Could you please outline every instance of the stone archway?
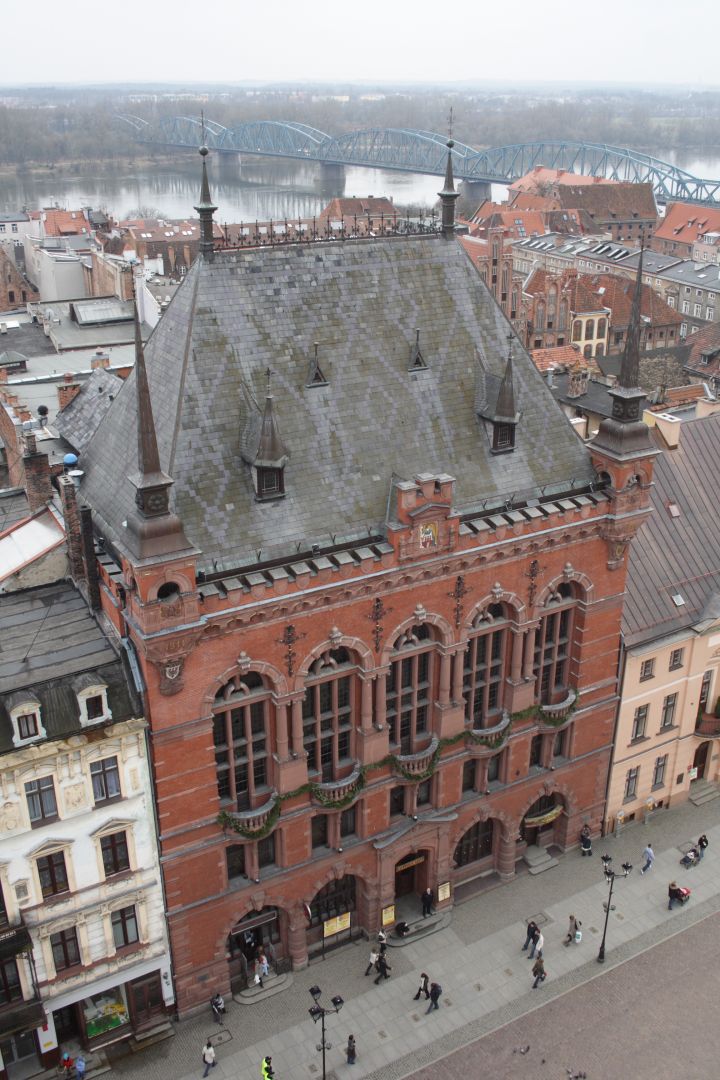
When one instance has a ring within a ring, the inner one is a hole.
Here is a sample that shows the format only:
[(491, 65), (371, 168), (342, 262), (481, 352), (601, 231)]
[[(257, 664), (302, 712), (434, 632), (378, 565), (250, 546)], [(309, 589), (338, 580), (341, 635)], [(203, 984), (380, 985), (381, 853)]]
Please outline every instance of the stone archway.
[(241, 917), (230, 929), (227, 940), (227, 956), (231, 989), (234, 994), (247, 986), (249, 977), (260, 949), (264, 950), (273, 967), (277, 970), (283, 966), (288, 954), (288, 929), (286, 913), (278, 907), (267, 905), (260, 909), (253, 909)]
[(565, 834), (565, 818), (567, 809), (565, 797), (558, 791), (544, 792), (540, 794), (526, 811), (520, 825), (520, 838), (529, 846), (546, 847), (553, 843), (563, 847)]

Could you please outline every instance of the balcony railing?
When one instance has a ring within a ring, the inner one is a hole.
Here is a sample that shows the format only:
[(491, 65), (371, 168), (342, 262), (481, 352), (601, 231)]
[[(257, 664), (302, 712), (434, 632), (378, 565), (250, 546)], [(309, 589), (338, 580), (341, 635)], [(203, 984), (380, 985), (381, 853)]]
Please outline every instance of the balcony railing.
[(481, 728), (467, 729), (466, 736), (469, 748), (475, 751), (475, 756), (496, 751), (506, 742), (510, 731), (511, 721), (511, 715), (507, 710), (503, 710), (500, 720), (495, 725)]
[(711, 713), (702, 712), (698, 717), (695, 727), (695, 735), (707, 738), (720, 738), (720, 717), (717, 717)]
[(352, 772), (347, 776), (338, 780), (313, 783), (311, 790), (312, 799), (317, 805), (330, 806), (346, 802), (360, 788), (362, 774), (360, 764), (355, 762)]
[(538, 719), (540, 723), (556, 728), (568, 721), (573, 711), (577, 698), (577, 694), (574, 690), (570, 689), (565, 697), (562, 701), (555, 704), (545, 704), (540, 706), (538, 712)]
[(277, 801), (277, 792), (273, 791), (267, 802), (260, 807), (242, 811), (228, 812), (228, 816), (239, 826), (239, 831), (246, 833), (252, 833), (257, 832), (264, 828), (275, 808)]
[(16, 925), (10, 925), (5, 922), (0, 922), (0, 962), (32, 950), (32, 940), (30, 934), (23, 921)]
[(393, 761), (394, 772), (406, 778), (410, 777), (421, 776), (429, 771), (432, 765), (434, 757), (438, 748), (438, 738), (434, 735), (426, 748), (416, 753), (395, 755)]

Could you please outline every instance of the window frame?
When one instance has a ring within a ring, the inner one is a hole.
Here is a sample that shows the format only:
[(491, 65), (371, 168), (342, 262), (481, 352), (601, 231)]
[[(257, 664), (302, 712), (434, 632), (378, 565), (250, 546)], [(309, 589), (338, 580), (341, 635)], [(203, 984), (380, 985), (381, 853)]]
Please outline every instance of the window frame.
[[(101, 758), (90, 763), (90, 774), (94, 805), (99, 806), (118, 801), (123, 798), (120, 767), (117, 755), (112, 755), (105, 758)], [(109, 794), (108, 779), (114, 775), (118, 790)], [(102, 790), (105, 794), (98, 795), (96, 788), (96, 780), (98, 788), (102, 783)]]
[(666, 786), (666, 778), (668, 759), (668, 754), (656, 757), (653, 772), (653, 780), (651, 790), (655, 790)]
[(646, 738), (647, 726), (649, 715), (649, 702), (635, 708), (633, 716), (631, 734), (631, 743), (641, 740)]
[(495, 834), (494, 820), (491, 816), (476, 822), (465, 831), (456, 845), (452, 855), (456, 870), (472, 864), (492, 857), (494, 853)]
[(321, 784), (340, 780), (352, 766), (355, 753), (355, 732), (359, 706), (360, 689), (356, 663), (347, 649), (327, 649), (314, 663), (305, 680), (305, 694), (302, 704), (303, 748), (307, 756), (308, 775), (318, 779)]
[(668, 670), (672, 671), (681, 670), (684, 666), (684, 648), (680, 647), (672, 650), (670, 656)]
[[(104, 835), (99, 838), (100, 855), (106, 880), (121, 874), (131, 871), (130, 844), (127, 832), (124, 828)], [(118, 857), (119, 851), (123, 846), (126, 865), (117, 865), (121, 861)], [(112, 857), (112, 868), (109, 872), (106, 857), (107, 850)]]
[[(72, 926), (50, 935), (49, 942), (56, 973), (64, 972), (68, 970), (82, 965), (82, 955), (76, 926)], [(63, 961), (58, 963), (58, 951)]]
[(640, 773), (640, 766), (634, 766), (627, 770), (625, 779), (624, 792), (624, 801), (629, 801), (637, 798), (637, 790)]
[(662, 706), (660, 730), (665, 730), (677, 726), (675, 722), (679, 697), (679, 693), (675, 692), (665, 696)]
[[(15, 957), (9, 957), (0, 961), (0, 1007), (22, 999), (23, 993), (18, 966)], [(14, 970), (15, 979), (9, 978), (8, 973), (12, 967)]]
[[(561, 692), (569, 690), (576, 617), (576, 598), (571, 592), (560, 596), (560, 600), (551, 603), (544, 609), (536, 635), (533, 662), (536, 700), (541, 704), (553, 704), (553, 699)], [(562, 677), (558, 679), (558, 672)]]
[[(477, 622), (469, 636), (466, 649), (458, 660), (463, 666), (462, 692), (463, 696), (465, 724), (475, 731), (495, 725), (503, 715), (504, 693), (511, 651), (510, 644), (510, 620), (503, 610), (502, 617), (493, 616), (492, 621)], [(481, 647), (484, 655), (479, 657)]]
[[(24, 787), (25, 796), (31, 827), (35, 828), (58, 820), (59, 816), (54, 776), (50, 774), (25, 782)], [(31, 799), (38, 799), (40, 813), (34, 817), (31, 808)], [(52, 801), (52, 810), (48, 812), (46, 806), (46, 795), (50, 794)], [(27, 789), (35, 785), (38, 789), (32, 792)]]
[[(132, 947), (140, 942), (140, 931), (137, 905), (133, 904), (122, 908), (115, 909), (110, 913), (111, 931), (116, 952)], [(128, 939), (128, 929), (131, 925), (134, 929), (135, 938)], [(123, 939), (118, 941), (119, 935)], [(117, 933), (118, 928), (122, 933)]]
[[(36, 856), (35, 862), (41, 894), (43, 901), (71, 892), (66, 853), (61, 849)], [(48, 878), (50, 887), (46, 886), (43, 882), (44, 875)]]
[(261, 673), (251, 670), (242, 675), (237, 673), (217, 692), (213, 709), (213, 738), (219, 799), (221, 803), (230, 804), (240, 811), (252, 809), (266, 801), (271, 788), (272, 746), (272, 692)]
[[(427, 623), (415, 623), (397, 638), (391, 654), (390, 672), (386, 680), (386, 721), (389, 729), (390, 745), (393, 751), (402, 755), (412, 754), (426, 748), (432, 738), (433, 706), (438, 670), (436, 642)], [(405, 681), (405, 674), (409, 670), (410, 680)], [(415, 632), (419, 629), (423, 632), (419, 638)], [(422, 714), (422, 726), (417, 725)]]
[(639, 680), (641, 682), (645, 682), (650, 680), (655, 677), (655, 662), (656, 658), (652, 657), (641, 661)]

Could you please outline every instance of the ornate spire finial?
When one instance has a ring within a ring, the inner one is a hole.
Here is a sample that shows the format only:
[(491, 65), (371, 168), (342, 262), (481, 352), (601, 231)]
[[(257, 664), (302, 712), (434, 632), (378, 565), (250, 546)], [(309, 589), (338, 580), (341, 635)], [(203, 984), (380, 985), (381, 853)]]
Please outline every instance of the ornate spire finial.
[(271, 381), (272, 377), (272, 371), (270, 367), (268, 367), (265, 372), (266, 376), (266, 397), (271, 397), (272, 395)]
[(510, 344), (504, 376), (499, 389), (495, 414), (496, 420), (505, 422), (516, 423), (519, 419), (516, 410), (513, 375), (512, 335), (507, 335)]
[[(453, 138), (449, 136), (447, 144), (448, 152), (443, 190), (438, 193), (442, 203), (442, 219), (441, 228), (442, 236), (446, 239), (453, 239), (455, 235), (455, 202), (459, 196), (459, 192), (455, 191), (452, 162), (452, 151), (454, 144)], [(452, 129), (452, 108), (449, 122), (450, 132)]]
[(639, 363), (641, 328), (642, 275), (643, 269), (644, 242), (641, 241), (641, 245), (628, 330), (623, 356), (618, 377), (618, 385), (628, 389), (634, 389), (638, 387), (639, 381)]
[(138, 427), (138, 474), (143, 478), (161, 475), (158, 449), (144, 355), (139, 316), (135, 280), (133, 278), (135, 338), (135, 373)]
[(200, 219), (200, 252), (208, 261), (212, 261), (214, 248), (213, 233), (213, 215), (217, 207), (212, 201), (209, 185), (206, 160), (209, 153), (205, 138), (206, 134), (204, 113), (201, 113), (202, 141), (199, 151), (202, 162), (202, 176), (200, 202), (193, 208), (198, 212)]

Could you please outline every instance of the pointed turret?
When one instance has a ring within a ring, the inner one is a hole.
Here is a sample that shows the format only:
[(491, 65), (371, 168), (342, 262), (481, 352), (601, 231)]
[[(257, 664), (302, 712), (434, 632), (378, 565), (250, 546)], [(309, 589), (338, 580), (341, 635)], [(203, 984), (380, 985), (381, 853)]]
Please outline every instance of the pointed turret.
[(450, 138), (447, 144), (448, 152), (443, 190), (438, 193), (442, 203), (442, 225), (441, 229), (442, 235), (445, 239), (453, 239), (456, 233), (455, 220), (455, 203), (459, 196), (459, 192), (455, 191), (452, 161), (452, 149), (455, 142)]
[(137, 422), (137, 452), (138, 472), (127, 477), (136, 490), (135, 498), (136, 512), (128, 516), (127, 524), (129, 545), (141, 559), (188, 549), (190, 545), (184, 535), (181, 523), (169, 506), (169, 494), (173, 481), (161, 468), (137, 305), (135, 301), (135, 379)]
[(256, 496), (261, 499), (281, 497), (284, 493), (284, 469), (289, 459), (289, 455), (280, 435), (274, 408), (274, 397), (271, 390), (271, 372), (269, 368), (266, 373), (267, 387), (265, 405), (256, 455), (253, 465)]
[(495, 421), (514, 424), (519, 420), (516, 412), (513, 376), (513, 361), (512, 350), (509, 350), (504, 376), (499, 390), (495, 412)]
[(214, 247), (213, 230), (213, 215), (217, 207), (212, 201), (209, 185), (206, 160), (209, 151), (207, 146), (203, 144), (198, 150), (202, 160), (202, 176), (200, 202), (194, 207), (200, 218), (200, 242), (199, 249), (202, 256), (210, 262), (213, 258)]

